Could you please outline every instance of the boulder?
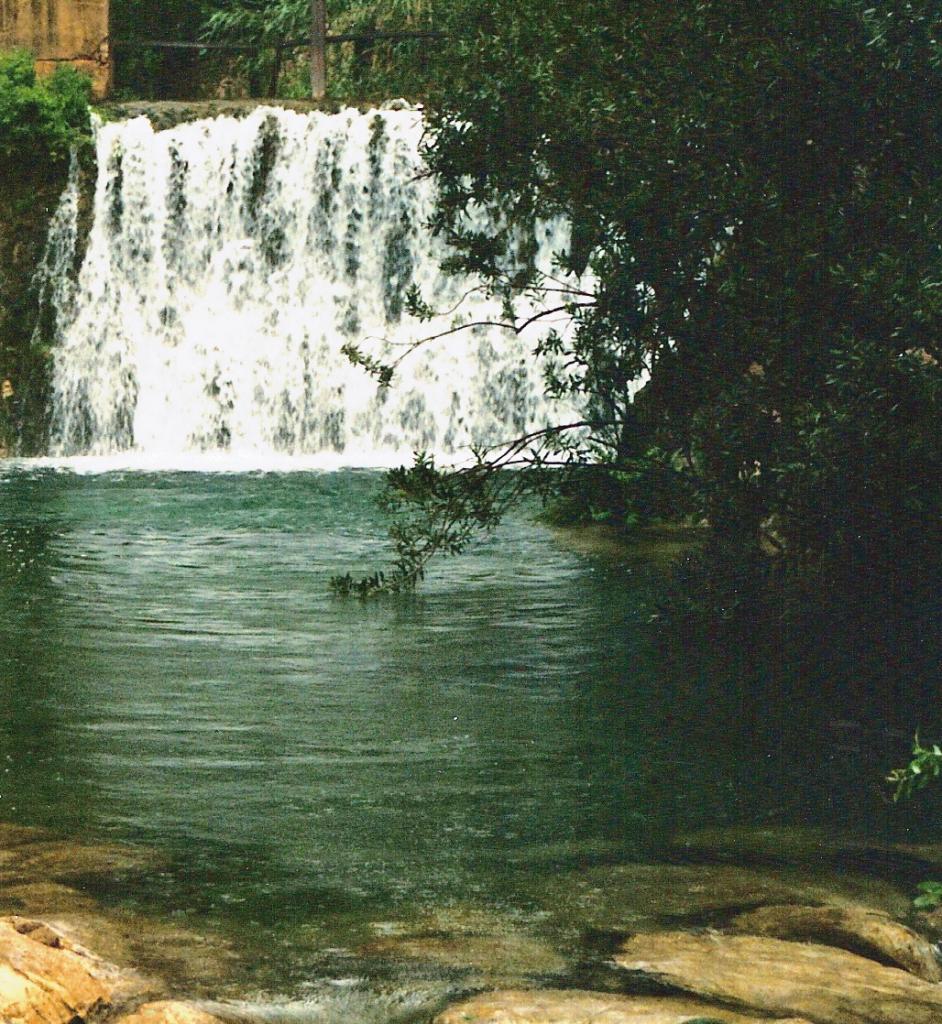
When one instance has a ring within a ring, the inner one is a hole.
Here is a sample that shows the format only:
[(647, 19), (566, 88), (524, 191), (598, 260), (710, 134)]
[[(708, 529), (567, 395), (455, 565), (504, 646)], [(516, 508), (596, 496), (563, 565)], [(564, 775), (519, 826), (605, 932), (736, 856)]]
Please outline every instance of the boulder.
[(117, 994), (123, 991), (122, 979), (117, 969), (76, 945), (42, 922), (13, 917), (0, 919), (0, 1019), (6, 1024), (67, 1024), (110, 1006)]
[(929, 982), (942, 982), (942, 969), (931, 945), (913, 930), (897, 922), (882, 912), (860, 907), (766, 906), (739, 916), (731, 923), (732, 930), (741, 933), (797, 941), (815, 942), (836, 946), (892, 966), (897, 966)]
[(622, 932), (651, 931), (691, 924), (719, 924), (744, 911), (771, 904), (871, 905), (895, 916), (907, 913), (910, 900), (902, 890), (872, 877), (807, 870), (747, 868), (724, 864), (686, 865), (656, 864), (626, 864), (599, 867), (563, 875), (534, 896), (541, 901), (557, 923), (571, 929)]
[(220, 1024), (219, 1018), (208, 1013), (191, 1003), (172, 1001), (164, 1001), (144, 1005), (133, 1013), (119, 1018), (114, 1024)]
[(886, 967), (845, 950), (762, 937), (672, 932), (633, 936), (615, 957), (616, 964), (649, 980), (748, 1011), (777, 1017), (800, 1016), (818, 1024), (938, 1024), (942, 1019), (942, 988), (896, 968)]
[(485, 993), (448, 1008), (436, 1018), (434, 1024), (807, 1024), (795, 1018), (775, 1022), (766, 1017), (758, 1018), (715, 1006), (708, 1003), (684, 998), (623, 996), (592, 992), (543, 990), (539, 991), (505, 991)]

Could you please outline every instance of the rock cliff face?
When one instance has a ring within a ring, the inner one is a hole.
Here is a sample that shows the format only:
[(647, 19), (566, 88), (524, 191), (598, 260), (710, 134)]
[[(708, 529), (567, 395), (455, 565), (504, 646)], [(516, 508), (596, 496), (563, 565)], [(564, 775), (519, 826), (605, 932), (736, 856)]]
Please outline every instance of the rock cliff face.
[[(66, 180), (65, 168), (26, 171), (20, 180), (5, 181), (0, 189), (0, 380), (5, 385), (0, 392), (0, 457), (20, 451), (25, 454), (39, 454), (44, 444), (43, 412), (46, 396), (46, 371), (44, 355), (30, 344), (37, 319), (37, 306), (33, 277), (42, 257), (49, 223)], [(10, 0), (0, 0), (1, 12)]]
[[(48, 302), (41, 303), (37, 273), (44, 259), (50, 224), (56, 212), (70, 173), (67, 160), (54, 164), (21, 167), (0, 185), (0, 458), (10, 455), (34, 456), (46, 453), (50, 349), (55, 333)], [(90, 221), (89, 189), (94, 177), (94, 162), (88, 158), (73, 168), (80, 184), (77, 230), (84, 241)], [(84, 250), (84, 242), (76, 247), (76, 258), (64, 269), (72, 278), (79, 270), (79, 256)], [(0, 0), (1, 9), (11, 0)]]
[(40, 74), (51, 72), (59, 63), (68, 62), (92, 76), (94, 96), (100, 99), (107, 95), (112, 81), (112, 66), (108, 42), (109, 30), (109, 0), (0, 0), (0, 50), (24, 47), (35, 53)]

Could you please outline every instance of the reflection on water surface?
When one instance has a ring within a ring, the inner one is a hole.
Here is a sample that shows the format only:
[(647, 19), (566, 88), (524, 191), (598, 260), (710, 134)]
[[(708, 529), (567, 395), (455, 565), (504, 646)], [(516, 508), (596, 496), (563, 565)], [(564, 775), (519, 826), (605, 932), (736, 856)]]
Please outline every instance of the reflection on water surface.
[[(749, 649), (653, 651), (644, 638), (649, 594), (659, 571), (622, 555), (576, 552), (522, 514), (461, 559), (441, 563), (417, 596), (365, 604), (331, 599), (325, 584), (332, 573), (373, 569), (385, 556), (384, 526), (372, 504), (380, 477), (358, 472), (234, 475), (131, 473), (81, 476), (44, 469), (0, 476), (1, 779), (0, 819), (45, 827), (70, 841), (139, 843), (154, 861), (62, 880), (116, 915), (210, 936), (239, 963), (224, 983), (190, 966), (177, 972), (193, 990), (232, 995), (263, 991), (294, 999), (349, 974), (383, 980), (391, 1000), (403, 980), (380, 943), (398, 935), (416, 943), (435, 935), (502, 936), (502, 964), (517, 964), (515, 977), (558, 974), (567, 943), (586, 942), (586, 931), (556, 892), (560, 875), (610, 863), (659, 859), (671, 834), (698, 826), (749, 823), (813, 824), (879, 835), (899, 828), (899, 814), (880, 799), (881, 759), (904, 748), (914, 711), (839, 706), (840, 678), (797, 701), (777, 695), (783, 665), (760, 664)], [(461, 965), (426, 950), (423, 997), (411, 978), (404, 1001), (431, 999)], [(487, 942), (477, 954), (473, 977), (489, 974)], [(343, 998), (361, 999), (356, 985)]]

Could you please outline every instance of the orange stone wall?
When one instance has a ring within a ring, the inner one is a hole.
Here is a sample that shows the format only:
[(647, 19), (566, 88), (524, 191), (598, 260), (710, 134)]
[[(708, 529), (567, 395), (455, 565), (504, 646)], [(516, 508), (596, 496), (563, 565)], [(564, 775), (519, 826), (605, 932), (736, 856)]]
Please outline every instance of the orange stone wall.
[(0, 0), (0, 51), (23, 47), (33, 51), (37, 60), (37, 69), (41, 74), (50, 72), (61, 62), (71, 63), (92, 76), (94, 96), (98, 99), (105, 98), (111, 86), (112, 68), (108, 39), (109, 31), (109, 0)]

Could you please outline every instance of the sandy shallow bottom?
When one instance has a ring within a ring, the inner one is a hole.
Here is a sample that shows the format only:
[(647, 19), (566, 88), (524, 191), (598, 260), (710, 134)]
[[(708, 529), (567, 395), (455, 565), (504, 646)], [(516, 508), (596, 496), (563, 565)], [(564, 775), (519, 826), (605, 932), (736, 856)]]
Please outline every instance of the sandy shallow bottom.
[[(307, 971), (291, 992), (258, 989), (253, 984), (254, 937), (228, 934), (114, 897), (164, 869), (160, 853), (143, 847), (75, 841), (21, 825), (0, 825), (0, 913), (44, 921), (68, 939), (141, 980), (130, 1003), (156, 999), (190, 1000), (221, 1019), (269, 1024), (404, 1024), (429, 1021), (448, 1007), (478, 997), (468, 1021), (570, 1021), (575, 1004), (552, 1008), (545, 997), (527, 1017), (514, 1001), (481, 1001), (485, 993), (584, 990), (623, 996), (635, 985), (619, 965), (620, 949), (647, 936), (732, 934), (751, 920), (773, 935), (777, 912), (790, 907), (819, 908), (818, 917), (831, 922), (828, 942), (853, 948), (858, 936), (842, 942), (835, 925), (876, 935), (867, 964), (889, 963), (908, 942), (909, 974), (936, 958), (929, 941), (899, 922), (907, 921), (926, 934), (932, 922), (914, 915), (905, 884), (893, 878), (891, 853), (910, 866), (915, 857), (930, 870), (938, 848), (873, 847), (850, 839), (832, 839), (816, 830), (718, 832), (709, 848), (703, 845), (708, 835), (680, 837), (672, 847), (695, 859), (713, 856), (712, 863), (603, 864), (559, 874), (551, 886), (539, 885), (526, 911), (466, 901), (414, 909), (398, 918), (346, 921), (338, 929), (299, 927), (293, 934), (292, 955)], [(835, 870), (828, 862), (856, 859), (857, 871)], [(723, 862), (731, 849), (749, 864)], [(815, 917), (806, 910), (803, 928), (813, 930)], [(722, 991), (699, 993), (722, 1001)], [(881, 951), (880, 927), (888, 936)]]

